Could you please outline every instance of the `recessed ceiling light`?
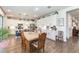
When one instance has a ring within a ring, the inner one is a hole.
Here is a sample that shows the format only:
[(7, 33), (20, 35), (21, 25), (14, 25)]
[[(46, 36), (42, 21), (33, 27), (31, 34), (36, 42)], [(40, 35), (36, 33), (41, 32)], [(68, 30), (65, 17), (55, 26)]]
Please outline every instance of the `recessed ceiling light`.
[(28, 14), (24, 13), (23, 13), (24, 16)]
[(7, 12), (11, 12), (10, 8), (9, 10), (8, 8)]
[(38, 11), (39, 9), (40, 8), (35, 8), (35, 11)]

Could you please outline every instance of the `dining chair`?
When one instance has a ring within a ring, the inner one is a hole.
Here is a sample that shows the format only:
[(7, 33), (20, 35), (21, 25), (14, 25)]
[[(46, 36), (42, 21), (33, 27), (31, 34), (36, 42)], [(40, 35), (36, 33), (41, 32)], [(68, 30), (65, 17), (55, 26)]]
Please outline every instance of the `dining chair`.
[(41, 48), (42, 49), (44, 53), (45, 43), (46, 37), (46, 33), (41, 33), (39, 36), (37, 44), (36, 42), (31, 44), (31, 51), (35, 50), (36, 51), (40, 52)]
[(58, 31), (58, 35), (56, 36), (56, 40), (60, 40), (63, 41), (63, 31)]
[(26, 46), (24, 34), (25, 33), (21, 32), (21, 40), (22, 50), (25, 51), (26, 50)]

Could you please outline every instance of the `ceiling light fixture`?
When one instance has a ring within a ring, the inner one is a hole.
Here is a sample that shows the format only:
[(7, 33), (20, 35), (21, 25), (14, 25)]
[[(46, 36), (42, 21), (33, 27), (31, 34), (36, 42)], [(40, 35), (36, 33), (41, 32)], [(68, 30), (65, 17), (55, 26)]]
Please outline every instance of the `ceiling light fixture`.
[(7, 12), (11, 12), (10, 8), (9, 10), (8, 8)]
[(24, 17), (26, 14), (27, 13), (23, 13)]
[(39, 9), (40, 8), (35, 8), (35, 11), (38, 11)]

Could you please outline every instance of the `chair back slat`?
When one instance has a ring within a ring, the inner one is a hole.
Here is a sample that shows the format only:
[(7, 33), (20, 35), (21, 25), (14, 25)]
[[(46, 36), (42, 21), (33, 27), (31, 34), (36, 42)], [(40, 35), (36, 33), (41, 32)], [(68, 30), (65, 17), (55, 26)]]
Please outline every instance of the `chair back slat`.
[(41, 33), (39, 36), (38, 45), (38, 49), (40, 49), (44, 48), (45, 45), (46, 33)]
[(21, 38), (22, 44), (25, 43), (25, 39), (24, 34), (25, 33), (21, 32)]

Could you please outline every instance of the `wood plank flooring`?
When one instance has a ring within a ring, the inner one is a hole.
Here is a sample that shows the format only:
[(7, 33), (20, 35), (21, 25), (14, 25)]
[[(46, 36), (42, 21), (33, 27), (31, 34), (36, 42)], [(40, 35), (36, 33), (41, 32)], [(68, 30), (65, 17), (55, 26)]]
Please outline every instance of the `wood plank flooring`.
[[(77, 37), (73, 38), (71, 38), (66, 42), (59, 41), (59, 40), (55, 41), (49, 40), (51, 39), (46, 39), (45, 49), (45, 53), (78, 53), (79, 51), (79, 38)], [(14, 36), (12, 36), (7, 39), (1, 42), (0, 43), (0, 52), (3, 53), (23, 53), (21, 46), (21, 42), (20, 39), (16, 39), (16, 37)], [(2, 43), (3, 47), (1, 45)], [(39, 52), (42, 53), (42, 52), (43, 51)], [(26, 52), (25, 51), (25, 53), (26, 53)]]

